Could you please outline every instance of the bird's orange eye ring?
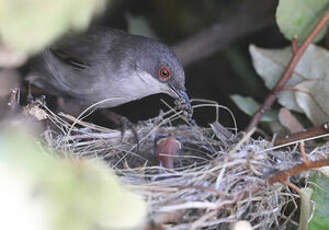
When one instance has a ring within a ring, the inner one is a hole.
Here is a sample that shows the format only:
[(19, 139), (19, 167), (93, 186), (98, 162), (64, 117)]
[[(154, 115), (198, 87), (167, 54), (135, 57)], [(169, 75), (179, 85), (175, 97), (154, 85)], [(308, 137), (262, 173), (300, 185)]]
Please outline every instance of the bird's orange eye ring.
[(167, 66), (163, 66), (159, 69), (158, 73), (158, 77), (159, 75), (160, 80), (165, 81), (169, 80), (171, 76), (171, 74), (170, 70)]

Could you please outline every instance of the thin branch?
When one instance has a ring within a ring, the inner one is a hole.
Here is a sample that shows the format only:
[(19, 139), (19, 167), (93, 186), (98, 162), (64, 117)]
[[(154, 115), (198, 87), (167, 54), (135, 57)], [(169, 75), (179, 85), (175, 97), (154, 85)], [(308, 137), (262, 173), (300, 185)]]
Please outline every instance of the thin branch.
[(268, 182), (271, 184), (278, 182), (280, 182), (284, 184), (286, 184), (288, 178), (293, 175), (315, 168), (317, 168), (325, 166), (329, 166), (329, 158), (324, 158), (326, 159), (322, 159), (315, 161), (307, 161), (307, 163), (304, 162), (295, 166), (294, 167), (277, 173), (272, 176), (268, 179)]
[(302, 160), (305, 165), (308, 165), (309, 161), (307, 160), (306, 155), (304, 144), (304, 142), (302, 141), (299, 146)]
[(298, 49), (297, 40), (297, 36), (295, 35), (292, 39), (292, 50), (294, 55), (295, 55)]
[(322, 136), (329, 133), (329, 123), (327, 122), (319, 126), (308, 129), (307, 130), (291, 134), (292, 135), (287, 135), (284, 137), (278, 137), (275, 139), (274, 146), (276, 146), (285, 145), (289, 143), (293, 144), (297, 141), (300, 140), (304, 140), (315, 137)]
[(295, 185), (288, 181), (289, 177), (298, 173), (309, 170), (315, 168), (317, 168), (329, 165), (329, 158), (326, 158), (315, 161), (308, 161), (306, 157), (306, 154), (303, 141), (302, 143), (301, 141), (299, 148), (300, 146), (300, 152), (302, 160), (303, 163), (299, 164), (294, 167), (280, 172), (275, 174), (268, 179), (268, 183), (272, 184), (276, 182), (281, 182), (281, 183), (289, 186), (299, 193), (300, 195), (300, 189)]
[(329, 19), (329, 7), (322, 17), (303, 42), (298, 48), (295, 44), (293, 39), (292, 46), (293, 51), (293, 56), (285, 71), (276, 85), (271, 91), (260, 108), (256, 112), (253, 117), (247, 128), (247, 132), (256, 126), (265, 112), (270, 109), (272, 105), (275, 100), (277, 95), (281, 90), (282, 88), (290, 78), (295, 68), (295, 67), (307, 48), (313, 40), (326, 24)]

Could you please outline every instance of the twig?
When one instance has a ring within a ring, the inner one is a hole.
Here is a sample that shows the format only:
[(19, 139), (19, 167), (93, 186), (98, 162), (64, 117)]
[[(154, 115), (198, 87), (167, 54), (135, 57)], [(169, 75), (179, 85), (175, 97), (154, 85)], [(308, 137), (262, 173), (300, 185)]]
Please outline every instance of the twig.
[(284, 184), (287, 184), (287, 178), (291, 176), (299, 173), (305, 171), (315, 168), (317, 168), (325, 166), (329, 166), (329, 158), (324, 158), (326, 159), (322, 159), (315, 161), (307, 161), (307, 163), (304, 162), (295, 166), (291, 168), (277, 173), (272, 176), (268, 179), (268, 182), (271, 184), (278, 182), (280, 182)]
[(16, 88), (14, 89), (12, 89), (10, 95), (10, 100), (8, 104), (10, 108), (11, 111), (15, 111), (17, 108), (19, 104), (20, 96), (20, 89)]
[(305, 165), (308, 165), (309, 161), (307, 160), (305, 151), (304, 142), (302, 141), (299, 146), (300, 147), (300, 151), (302, 160)]
[(304, 171), (309, 170), (313, 168), (317, 168), (329, 165), (329, 158), (322, 159), (315, 161), (308, 161), (306, 157), (306, 154), (303, 141), (300, 144), (300, 152), (303, 163), (300, 164), (294, 167), (287, 170), (285, 170), (275, 174), (268, 179), (268, 183), (272, 184), (276, 182), (280, 182), (283, 184), (287, 185), (296, 191), (300, 194), (300, 189), (295, 185), (288, 181), (288, 177), (301, 172)]
[(298, 132), (284, 137), (280, 137), (276, 138), (275, 143), (274, 141), (274, 146), (286, 145), (290, 143), (293, 144), (294, 144), (299, 140), (304, 140), (324, 135), (329, 133), (329, 123), (327, 122), (319, 126), (308, 129), (304, 131)]
[(213, 193), (221, 197), (226, 197), (232, 199), (233, 196), (232, 195), (219, 190), (212, 187), (207, 186), (193, 185), (189, 186), (178, 186), (178, 188), (182, 190), (185, 189), (192, 189), (201, 190), (205, 190), (211, 193)]
[(256, 112), (253, 117), (247, 128), (247, 132), (257, 125), (263, 115), (272, 105), (275, 100), (277, 95), (281, 90), (282, 88), (290, 78), (293, 72), (295, 67), (307, 48), (313, 40), (326, 24), (329, 19), (329, 7), (325, 12), (322, 17), (303, 42), (298, 48), (293, 38), (292, 42), (293, 56), (288, 65), (286, 69), (280, 79), (275, 86), (271, 91), (260, 108)]
[(301, 195), (301, 191), (299, 187), (292, 183), (288, 181), (284, 181), (286, 182), (281, 182), (284, 184), (288, 186), (294, 190), (299, 194)]
[(296, 53), (298, 49), (297, 42), (297, 36), (295, 35), (292, 39), (292, 48), (293, 54), (297, 54)]

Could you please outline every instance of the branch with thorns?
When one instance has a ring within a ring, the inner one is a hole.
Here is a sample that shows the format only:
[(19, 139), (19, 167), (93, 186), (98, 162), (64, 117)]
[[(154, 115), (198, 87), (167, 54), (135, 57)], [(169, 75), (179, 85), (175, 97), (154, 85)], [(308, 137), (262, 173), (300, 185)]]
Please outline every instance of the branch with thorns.
[(321, 18), (309, 34), (300, 46), (298, 46), (296, 41), (297, 39), (295, 36), (292, 40), (292, 47), (293, 55), (287, 67), (279, 80), (264, 101), (260, 108), (256, 111), (251, 120), (246, 130), (249, 131), (256, 127), (264, 113), (270, 109), (275, 100), (278, 93), (282, 90), (284, 86), (291, 77), (295, 67), (303, 55), (305, 51), (320, 31), (324, 28), (326, 24), (329, 20), (329, 7), (325, 12)]

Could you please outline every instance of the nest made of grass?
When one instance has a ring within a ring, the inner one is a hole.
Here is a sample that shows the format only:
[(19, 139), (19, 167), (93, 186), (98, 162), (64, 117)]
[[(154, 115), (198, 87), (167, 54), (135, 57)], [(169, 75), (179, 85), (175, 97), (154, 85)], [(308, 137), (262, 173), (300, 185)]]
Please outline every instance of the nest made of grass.
[[(172, 110), (161, 114), (157, 117), (141, 123), (136, 126), (136, 130), (140, 138), (138, 152), (135, 138), (132, 132), (128, 130), (122, 140), (120, 131), (98, 126), (65, 114), (56, 114), (51, 111), (42, 103), (36, 103), (33, 108), (37, 107), (38, 112), (48, 121), (48, 129), (42, 134), (47, 145), (61, 154), (71, 157), (75, 156), (92, 159), (97, 158), (104, 159), (116, 173), (122, 182), (126, 184), (133, 190), (143, 196), (150, 206), (149, 219), (158, 224), (163, 224), (166, 229), (174, 230), (187, 229), (227, 229), (230, 224), (239, 220), (248, 220), (252, 225), (254, 229), (283, 229), (288, 222), (295, 224), (292, 217), (296, 215), (297, 207), (296, 203), (297, 195), (287, 187), (280, 184), (269, 185), (266, 178), (274, 172), (286, 169), (300, 162), (300, 158), (296, 156), (296, 149), (281, 151), (274, 149), (271, 143), (263, 139), (256, 140), (246, 135), (240, 135), (223, 128), (217, 121), (208, 128), (194, 126), (185, 121), (184, 125), (172, 126), (174, 120), (181, 119), (180, 114)], [(166, 169), (160, 166), (154, 155), (154, 149), (157, 138), (169, 135), (173, 136), (184, 146), (175, 160), (175, 169)], [(300, 176), (293, 179), (297, 183), (304, 177)], [(314, 151), (311, 155), (317, 156), (318, 152)]]

